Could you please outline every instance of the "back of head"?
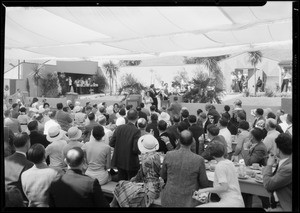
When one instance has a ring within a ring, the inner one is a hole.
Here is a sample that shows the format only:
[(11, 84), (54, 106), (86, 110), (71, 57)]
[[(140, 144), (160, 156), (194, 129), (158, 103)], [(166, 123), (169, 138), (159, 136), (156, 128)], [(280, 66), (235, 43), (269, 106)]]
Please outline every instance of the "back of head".
[(150, 118), (152, 122), (155, 121), (159, 120), (158, 119), (158, 115), (155, 113), (151, 114), (151, 117)]
[(173, 121), (176, 123), (180, 122), (180, 116), (176, 114), (173, 116)]
[(223, 115), (219, 120), (219, 122), (220, 126), (225, 127), (227, 127), (228, 123), (228, 119), (226, 119)]
[(260, 116), (262, 116), (264, 114), (264, 110), (261, 108), (257, 108), (256, 110), (256, 114)]
[(227, 113), (228, 112), (230, 111), (230, 106), (226, 105), (225, 104), (224, 109)]
[(276, 119), (276, 116), (273, 112), (269, 112), (267, 115), (267, 119), (270, 118)]
[(167, 128), (167, 124), (164, 120), (160, 120), (158, 123), (158, 130), (163, 131), (165, 131)]
[(45, 149), (43, 145), (38, 143), (37, 143), (33, 145), (29, 148), (29, 149), (27, 153), (27, 157), (29, 161), (34, 162), (32, 163), (37, 164), (43, 162), (45, 157)]
[(104, 112), (105, 114), (105, 107), (103, 105), (99, 107), (99, 112), (103, 114)]
[(75, 147), (71, 149), (67, 152), (66, 157), (66, 163), (69, 165), (67, 166), (74, 167), (78, 167), (83, 163), (84, 159), (84, 153), (82, 149), (78, 147)]
[(250, 126), (248, 122), (243, 120), (244, 121), (240, 121), (238, 127), (239, 128), (243, 129), (244, 130), (249, 130)]
[(292, 138), (289, 134), (285, 133), (280, 133), (282, 134), (279, 134), (277, 138), (275, 140), (276, 145), (279, 150), (284, 154), (287, 155), (291, 155), (292, 153)]
[(89, 113), (88, 115), (88, 119), (91, 121), (95, 119), (95, 114), (93, 113)]
[(105, 126), (107, 121), (105, 116), (103, 115), (101, 115), (97, 118), (99, 119), (99, 123), (100, 125)]
[(188, 122), (192, 124), (196, 123), (197, 119), (195, 115), (189, 115), (188, 120), (190, 121)]
[(56, 112), (57, 111), (53, 110), (48, 113), (49, 118), (51, 118), (51, 119), (55, 118)]
[(16, 103), (15, 103), (13, 104), (12, 105), (13, 110), (14, 109), (18, 106), (20, 106)]
[(237, 114), (237, 118), (238, 116), (240, 120), (246, 120), (246, 115), (243, 111), (239, 111)]
[(25, 107), (21, 107), (19, 111), (23, 113), (26, 113), (26, 108)]
[(266, 122), (265, 125), (268, 126), (270, 127), (268, 128), (275, 129), (277, 125), (277, 124), (276, 120), (272, 118), (268, 118), (267, 120), (266, 118)]
[(33, 131), (38, 129), (38, 122), (35, 120), (31, 121), (30, 121), (27, 126), (29, 131)]
[(191, 132), (192, 131), (187, 130), (183, 130), (180, 134), (180, 143), (185, 146), (190, 146), (192, 144), (193, 140), (193, 136)]
[(211, 109), (212, 105), (213, 104), (207, 103), (205, 106), (205, 110), (208, 111)]
[(131, 109), (132, 108), (131, 105), (127, 105), (126, 108), (127, 111)]
[(126, 111), (124, 108), (120, 109), (119, 114), (119, 115), (124, 116), (126, 115)]
[(243, 102), (239, 99), (236, 99), (234, 103), (235, 105), (241, 107), (242, 103)]
[(25, 132), (21, 132), (23, 133), (18, 133), (15, 137), (13, 141), (13, 145), (14, 143), (15, 148), (21, 148), (25, 147), (25, 146), (29, 141), (30, 143), (30, 139), (27, 133)]
[(205, 120), (207, 117), (206, 113), (205, 112), (201, 112), (200, 115), (201, 118)]
[(141, 111), (141, 107), (139, 106), (137, 106), (136, 109), (138, 112)]
[(146, 128), (147, 124), (147, 121), (143, 118), (139, 118), (137, 122), (137, 126), (141, 129), (142, 129)]
[(219, 158), (223, 156), (224, 156), (225, 152), (225, 148), (227, 148), (223, 146), (222, 142), (218, 141), (215, 141), (211, 143), (209, 149), (210, 155), (214, 157)]
[(150, 106), (150, 111), (155, 111), (156, 108), (155, 105), (151, 105), (153, 106)]
[(181, 132), (188, 129), (188, 126), (186, 122), (180, 122), (177, 127), (177, 128), (179, 131), (180, 132)]
[(21, 191), (15, 186), (11, 187), (5, 187), (5, 207), (25, 207), (23, 200), (23, 197)]
[(256, 141), (260, 142), (263, 138), (264, 135), (263, 130), (259, 129), (261, 128), (254, 127), (250, 132), (252, 136), (253, 136)]
[(130, 109), (127, 114), (127, 117), (129, 121), (134, 121), (138, 118), (138, 114), (136, 110), (132, 109)]
[(202, 109), (198, 109), (197, 112), (197, 116), (201, 115), (199, 114), (203, 112), (203, 110)]
[(143, 108), (144, 108), (145, 104), (144, 106), (144, 103), (140, 103), (140, 107)]
[(5, 117), (10, 117), (11, 115), (11, 111), (9, 109), (5, 111), (4, 114)]
[(189, 111), (188, 110), (184, 110), (181, 112), (181, 116), (184, 118), (188, 118), (189, 116)]
[(92, 111), (93, 108), (90, 106), (86, 106), (85, 111), (88, 112)]
[(63, 104), (61, 103), (57, 103), (57, 105), (56, 105), (58, 110), (64, 109), (63, 108)]
[(217, 136), (219, 133), (220, 129), (216, 126), (213, 124), (209, 124), (207, 127), (207, 131), (213, 136)]
[(98, 125), (96, 126), (94, 126), (92, 132), (93, 137), (98, 141), (100, 141), (102, 139), (105, 134), (104, 129), (102, 126)]

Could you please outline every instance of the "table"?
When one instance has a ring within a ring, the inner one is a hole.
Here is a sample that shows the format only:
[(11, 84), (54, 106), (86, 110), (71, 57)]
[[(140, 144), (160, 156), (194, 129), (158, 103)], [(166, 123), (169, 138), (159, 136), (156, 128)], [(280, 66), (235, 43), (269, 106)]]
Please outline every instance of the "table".
[(90, 94), (90, 89), (93, 89), (94, 91), (94, 93), (98, 93), (98, 86), (79, 86), (77, 87), (76, 88), (76, 92), (79, 94)]
[[(260, 196), (266, 197), (270, 197), (270, 193), (265, 189), (262, 183), (259, 183), (255, 181), (255, 178), (250, 178), (246, 179), (238, 179), (239, 181), (241, 192), (244, 193)], [(207, 170), (207, 176), (209, 180), (209, 181), (213, 182), (214, 178), (214, 172)], [(237, 167), (236, 168), (237, 170)]]

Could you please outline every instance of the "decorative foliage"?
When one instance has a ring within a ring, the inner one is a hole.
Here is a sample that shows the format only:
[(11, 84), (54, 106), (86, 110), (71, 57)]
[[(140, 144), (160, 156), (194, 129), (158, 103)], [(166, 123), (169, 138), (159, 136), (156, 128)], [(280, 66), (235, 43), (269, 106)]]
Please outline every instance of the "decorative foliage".
[(122, 60), (119, 62), (119, 66), (123, 66), (121, 67), (128, 66), (138, 66), (141, 62), (141, 60)]
[(50, 97), (55, 98), (59, 96), (58, 83), (58, 77), (56, 73), (48, 73), (44, 79), (43, 78), (41, 86), (42, 92), (42, 94), (46, 97)]
[(183, 68), (182, 70), (177, 72), (177, 75), (174, 76), (171, 86), (173, 87), (177, 87), (177, 86), (181, 87), (183, 86), (182, 83), (185, 84), (187, 84), (189, 80), (188, 78), (188, 74), (186, 70)]
[(107, 78), (106, 80), (105, 76), (101, 75), (99, 72), (99, 71), (98, 69), (93, 77), (93, 82), (99, 85), (98, 86), (98, 87), (100, 91), (98, 92), (104, 92), (105, 87), (108, 85)]
[(29, 97), (30, 95), (30, 87), (29, 80), (30, 79), (26, 78), (26, 88), (28, 92)]
[(112, 95), (112, 90), (113, 86), (114, 78), (117, 79), (117, 76), (116, 76), (119, 69), (119, 67), (111, 61), (110, 61), (106, 63), (105, 63), (102, 65), (104, 68), (106, 72), (106, 75), (107, 73), (110, 80), (110, 95)]
[[(249, 61), (254, 68), (254, 76), (255, 74), (254, 80), (254, 84), (256, 87), (256, 65), (263, 60), (262, 59), (263, 56), (261, 51), (251, 51), (253, 52), (248, 52), (249, 57)], [(254, 94), (256, 95), (256, 88), (255, 91), (254, 89), (255, 93)]]
[(131, 74), (126, 74), (123, 76), (122, 77), (121, 83), (122, 87), (119, 90), (119, 94), (121, 94), (123, 92), (130, 94), (140, 94), (142, 90), (144, 90), (147, 88), (144, 86), (130, 73)]

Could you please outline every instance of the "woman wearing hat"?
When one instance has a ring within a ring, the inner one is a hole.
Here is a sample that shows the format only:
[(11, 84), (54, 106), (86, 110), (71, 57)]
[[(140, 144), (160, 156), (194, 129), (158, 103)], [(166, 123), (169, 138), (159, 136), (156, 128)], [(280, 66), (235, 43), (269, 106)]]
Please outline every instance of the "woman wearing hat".
[(55, 168), (65, 169), (66, 165), (64, 161), (63, 153), (62, 151), (65, 145), (67, 145), (65, 133), (63, 130), (61, 130), (60, 126), (53, 126), (49, 128), (47, 138), (46, 136), (47, 140), (51, 143), (46, 147), (46, 159), (49, 155), (50, 161), (50, 162), (49, 166)]
[(111, 203), (111, 207), (118, 207), (116, 206), (125, 207), (148, 207), (152, 204), (154, 200), (158, 198), (160, 193), (160, 170), (161, 166), (160, 155), (155, 151), (159, 149), (159, 144), (156, 138), (150, 134), (146, 134), (148, 135), (141, 136), (138, 141), (138, 147), (141, 153), (141, 167), (136, 176), (129, 181), (119, 181), (119, 182), (114, 191), (114, 198)]
[(105, 131), (104, 133), (104, 128), (102, 126), (98, 125), (99, 126), (94, 126), (92, 130), (89, 142), (85, 143), (81, 148), (82, 148), (86, 155), (87, 164), (88, 164), (85, 174), (93, 178), (97, 178), (101, 186), (102, 185), (103, 185), (110, 181), (111, 181), (111, 177), (107, 170), (111, 168), (111, 147), (105, 143), (104, 139)]
[(76, 127), (73, 127), (69, 128), (67, 135), (69, 139), (68, 144), (64, 146), (63, 150), (63, 154), (64, 158), (69, 150), (75, 147), (80, 147), (80, 149), (83, 145), (84, 144), (80, 142), (80, 139), (82, 139), (82, 131)]

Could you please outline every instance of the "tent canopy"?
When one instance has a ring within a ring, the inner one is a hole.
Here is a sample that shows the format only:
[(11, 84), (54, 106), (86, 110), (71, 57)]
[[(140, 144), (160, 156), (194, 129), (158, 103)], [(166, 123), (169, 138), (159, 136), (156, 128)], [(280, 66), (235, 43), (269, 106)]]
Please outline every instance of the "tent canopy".
[(280, 48), (287, 45), (291, 50), (292, 42), (292, 2), (268, 2), (262, 7), (137, 7), (6, 7), (5, 40), (5, 59), (54, 59), (93, 60), (109, 58), (124, 59), (141, 59), (147, 57), (170, 56), (174, 55), (199, 56), (211, 56), (259, 50), (270, 48)]

